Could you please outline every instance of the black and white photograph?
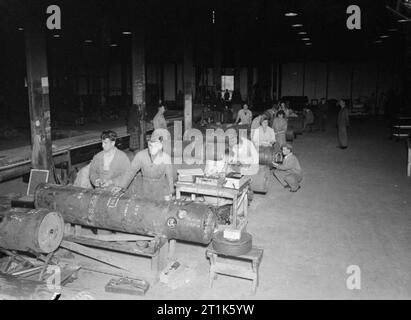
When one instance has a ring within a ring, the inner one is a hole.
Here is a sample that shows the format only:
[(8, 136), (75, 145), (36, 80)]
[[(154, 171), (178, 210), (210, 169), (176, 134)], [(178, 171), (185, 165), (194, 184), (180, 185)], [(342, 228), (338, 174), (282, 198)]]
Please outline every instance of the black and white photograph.
[(137, 300), (150, 305), (148, 318), (189, 318), (231, 315), (264, 318), (260, 300), (411, 300), (411, 0), (7, 0), (0, 0), (0, 300)]

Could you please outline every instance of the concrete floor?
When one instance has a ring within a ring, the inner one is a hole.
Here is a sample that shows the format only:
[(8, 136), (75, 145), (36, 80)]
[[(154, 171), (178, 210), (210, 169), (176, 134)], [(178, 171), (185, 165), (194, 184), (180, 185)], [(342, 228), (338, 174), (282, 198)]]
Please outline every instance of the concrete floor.
[[(79, 279), (68, 286), (88, 292), (96, 299), (317, 299), (411, 299), (411, 178), (406, 178), (406, 148), (404, 143), (387, 140), (388, 134), (381, 120), (372, 119), (363, 124), (353, 123), (349, 133), (349, 148), (345, 150), (336, 149), (336, 130), (331, 124), (326, 132), (307, 133), (295, 140), (294, 147), (304, 171), (302, 189), (296, 193), (290, 193), (272, 179), (269, 192), (266, 196), (256, 195), (251, 205), (248, 231), (253, 235), (253, 242), (265, 250), (260, 269), (260, 284), (256, 295), (251, 295), (251, 281), (222, 276), (215, 281), (213, 290), (208, 288), (208, 261), (205, 257), (205, 247), (177, 242), (176, 255), (179, 261), (189, 267), (183, 282), (174, 290), (163, 284), (155, 284), (144, 297), (110, 294), (104, 292), (104, 286), (113, 277), (84, 271), (80, 272)], [(351, 265), (358, 265), (361, 271), (361, 290), (347, 290), (347, 268)], [(137, 258), (129, 261), (144, 274), (149, 268), (148, 261)], [(0, 185), (0, 193), (16, 191), (20, 182), (15, 181)]]

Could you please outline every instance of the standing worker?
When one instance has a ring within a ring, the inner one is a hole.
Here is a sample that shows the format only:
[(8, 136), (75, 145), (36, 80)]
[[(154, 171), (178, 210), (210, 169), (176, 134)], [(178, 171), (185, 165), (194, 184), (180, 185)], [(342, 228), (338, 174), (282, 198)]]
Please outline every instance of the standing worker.
[[(167, 153), (163, 151), (163, 140), (164, 138), (160, 130), (155, 130), (152, 134), (147, 148), (137, 153), (133, 160), (129, 169), (125, 174), (123, 180), (119, 183), (114, 191), (118, 191), (121, 189), (129, 189), (132, 194), (136, 194), (141, 197), (156, 200), (162, 199), (166, 200), (170, 200), (174, 190), (173, 172), (171, 158)], [(142, 177), (138, 177), (134, 179), (136, 175), (141, 169)]]
[(288, 124), (287, 120), (285, 118), (285, 111), (281, 110), (277, 112), (276, 116), (273, 121), (273, 129), (275, 133), (276, 140), (278, 143), (280, 147), (286, 143), (286, 135)]
[(322, 98), (318, 107), (318, 121), (320, 130), (324, 132), (326, 127), (326, 123), (328, 111), (328, 105), (325, 98)]
[(247, 125), (251, 125), (252, 119), (252, 112), (248, 109), (248, 105), (246, 104), (244, 104), (242, 109), (238, 111), (237, 117), (235, 123), (239, 123), (238, 122), (240, 119), (240, 124)]
[(154, 130), (161, 128), (163, 129), (167, 129), (167, 123), (164, 116), (165, 110), (165, 105), (164, 107), (161, 103), (159, 107), (158, 106), (158, 111), (152, 121), (153, 122)]
[(348, 109), (346, 108), (345, 101), (341, 99), (339, 102), (339, 104), (341, 108), (338, 114), (337, 123), (338, 134), (339, 146), (337, 146), (341, 149), (345, 149), (348, 148), (348, 144), (347, 127), (349, 127), (349, 120)]

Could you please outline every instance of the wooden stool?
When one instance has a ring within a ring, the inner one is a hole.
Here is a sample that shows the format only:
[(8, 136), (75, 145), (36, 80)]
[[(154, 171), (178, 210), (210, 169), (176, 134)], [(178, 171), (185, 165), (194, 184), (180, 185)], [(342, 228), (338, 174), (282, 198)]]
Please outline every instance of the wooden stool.
[[(262, 259), (263, 253), (263, 249), (253, 246), (252, 250), (246, 254), (239, 256), (231, 256), (217, 252), (212, 248), (212, 244), (210, 244), (206, 251), (206, 255), (210, 260), (210, 267), (209, 284), (211, 289), (213, 285), (213, 281), (217, 278), (217, 274), (227, 275), (239, 278), (242, 278), (252, 280), (252, 291), (255, 295), (258, 284), (259, 276), (259, 266)], [(245, 266), (236, 265), (222, 261), (221, 260), (217, 261), (217, 257), (223, 257), (232, 260), (241, 260), (247, 263), (243, 265)], [(249, 262), (251, 262), (251, 269), (249, 263)]]

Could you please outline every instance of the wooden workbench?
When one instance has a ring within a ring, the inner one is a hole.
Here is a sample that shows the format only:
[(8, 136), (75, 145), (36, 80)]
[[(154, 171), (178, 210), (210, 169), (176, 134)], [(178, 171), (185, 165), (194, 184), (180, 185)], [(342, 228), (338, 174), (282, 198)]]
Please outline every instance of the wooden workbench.
[(213, 196), (218, 198), (222, 198), (231, 199), (233, 202), (233, 208), (231, 218), (230, 220), (233, 227), (236, 228), (239, 220), (238, 218), (242, 213), (242, 220), (247, 221), (248, 205), (248, 191), (251, 180), (249, 177), (248, 180), (242, 185), (240, 189), (226, 188), (226, 187), (210, 185), (195, 183), (177, 182), (175, 183), (176, 191), (176, 198), (179, 199), (181, 198), (181, 193), (183, 192), (191, 194), (193, 201), (196, 195), (202, 195)]

